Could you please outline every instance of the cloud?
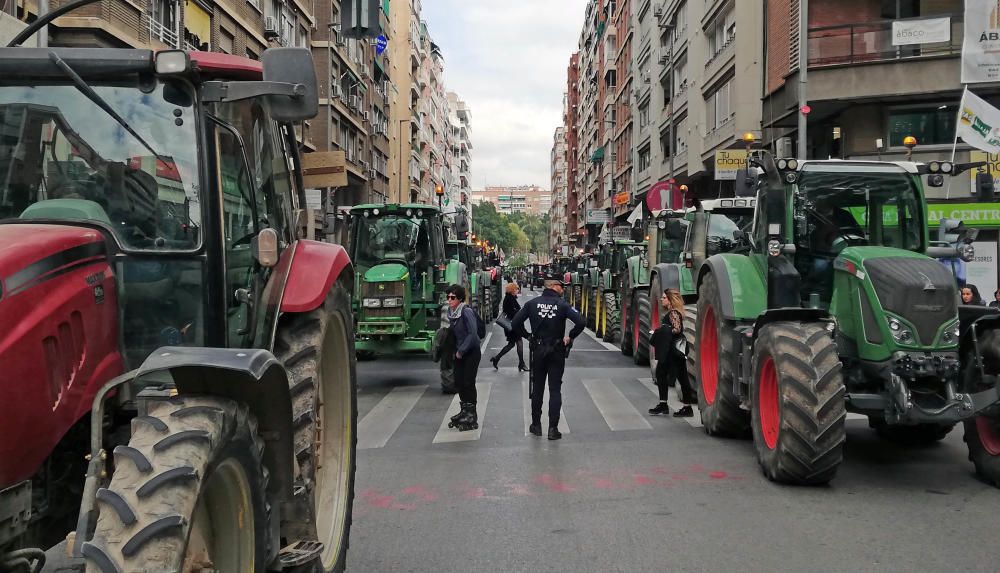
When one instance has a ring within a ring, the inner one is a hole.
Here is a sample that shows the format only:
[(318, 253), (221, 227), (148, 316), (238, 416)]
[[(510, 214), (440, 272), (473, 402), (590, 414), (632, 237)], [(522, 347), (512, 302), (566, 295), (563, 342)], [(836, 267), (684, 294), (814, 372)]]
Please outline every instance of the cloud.
[(470, 105), (472, 120), (472, 186), (477, 189), (486, 184), (510, 185), (535, 184), (548, 188), (551, 182), (550, 157), (554, 131), (562, 122), (562, 100), (566, 87), (566, 71), (571, 55), (576, 49), (588, 0), (424, 0), (422, 15), (432, 39), (441, 49), (445, 59), (445, 84)]

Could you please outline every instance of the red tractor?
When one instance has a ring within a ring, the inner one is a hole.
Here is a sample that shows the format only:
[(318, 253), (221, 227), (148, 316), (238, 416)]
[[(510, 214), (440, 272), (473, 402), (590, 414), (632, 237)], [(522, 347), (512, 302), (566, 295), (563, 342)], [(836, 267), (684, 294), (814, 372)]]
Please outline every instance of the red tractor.
[[(260, 62), (222, 54), (176, 51), (0, 47), (0, 364), (0, 571), (37, 571), (57, 553), (70, 555), (69, 565), (88, 572), (139, 571), (341, 571), (345, 567), (355, 473), (356, 385), (351, 305), (353, 266), (341, 246), (304, 240), (304, 184), (294, 125), (317, 114), (317, 83), (309, 50), (286, 48), (265, 50)], [(25, 37), (53, 18), (93, 0), (81, 0), (54, 11), (25, 30)]]

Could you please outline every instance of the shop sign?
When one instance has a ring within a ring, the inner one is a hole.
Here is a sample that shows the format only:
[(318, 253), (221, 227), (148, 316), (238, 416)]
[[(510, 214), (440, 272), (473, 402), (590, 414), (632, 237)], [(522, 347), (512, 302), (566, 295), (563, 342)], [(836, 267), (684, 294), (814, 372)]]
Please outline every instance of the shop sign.
[(941, 219), (947, 218), (960, 220), (968, 227), (995, 227), (1000, 228), (1000, 203), (940, 203), (928, 205), (928, 223), (933, 229), (938, 225)]
[(748, 152), (745, 150), (720, 150), (715, 153), (715, 181), (731, 180), (735, 180), (738, 171), (746, 166)]
[(603, 224), (611, 222), (611, 214), (609, 209), (586, 209), (586, 220), (587, 224)]
[(629, 201), (629, 194), (626, 190), (615, 194), (613, 198), (614, 205), (618, 206), (619, 205), (626, 205)]
[(973, 243), (975, 251), (975, 258), (966, 264), (966, 283), (975, 285), (985, 300), (990, 301), (994, 300), (992, 294), (997, 288), (997, 243), (993, 241), (977, 241)]
[(895, 46), (950, 42), (951, 38), (951, 21), (949, 17), (941, 18), (910, 20), (897, 20), (892, 23), (892, 44)]
[[(994, 185), (997, 190), (1000, 190), (1000, 154), (988, 153), (976, 150), (970, 151), (970, 162), (987, 162), (986, 168), (992, 174), (994, 181)], [(979, 168), (969, 170), (970, 194), (975, 196), (976, 190), (976, 176), (980, 169)]]
[(1000, 4), (995, 0), (965, 0), (964, 37), (961, 64), (961, 83), (965, 84), (1000, 81)]

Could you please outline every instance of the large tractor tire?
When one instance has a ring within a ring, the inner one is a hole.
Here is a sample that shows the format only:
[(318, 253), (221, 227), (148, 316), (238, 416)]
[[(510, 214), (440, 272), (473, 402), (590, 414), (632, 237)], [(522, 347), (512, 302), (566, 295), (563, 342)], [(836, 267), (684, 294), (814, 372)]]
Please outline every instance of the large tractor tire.
[(634, 350), (632, 355), (634, 364), (641, 366), (649, 364), (650, 340), (650, 328), (651, 308), (649, 294), (647, 291), (641, 290), (636, 292), (633, 301), (634, 314), (633, 315), (633, 344)]
[(699, 301), (696, 325), (696, 351), (699, 366), (697, 379), (700, 383), (696, 388), (703, 426), (707, 433), (714, 436), (745, 437), (749, 430), (749, 414), (740, 407), (740, 402), (734, 391), (734, 386), (739, 357), (733, 332), (735, 324), (721, 315), (721, 297), (714, 274), (707, 274), (699, 289)]
[(687, 342), (687, 354), (686, 365), (690, 382), (693, 388), (698, 388), (698, 370), (696, 346), (697, 305), (685, 305), (683, 320), (683, 334)]
[[(654, 276), (652, 280), (649, 293), (650, 303), (650, 318), (649, 322), (650, 326), (649, 330), (655, 331), (660, 326), (663, 316), (661, 300), (661, 296), (663, 292), (659, 276)], [(647, 344), (648, 360), (650, 372), (650, 376), (655, 380), (658, 361), (655, 350), (652, 344)]]
[(115, 471), (108, 487), (97, 490), (99, 514), (94, 537), (82, 547), (87, 573), (113, 573), (129, 571), (199, 571), (203, 568), (219, 571), (264, 571), (274, 548), (269, 525), (271, 509), (265, 497), (268, 477), (262, 461), (264, 442), (257, 434), (257, 422), (245, 406), (231, 400), (206, 397), (174, 398), (155, 407), (150, 415), (134, 418), (129, 446), (119, 446), (114, 449)]
[(889, 425), (882, 422), (876, 422), (873, 426), (878, 436), (887, 441), (904, 446), (926, 446), (941, 441), (953, 430), (956, 424), (947, 424), (943, 425), (926, 423), (914, 425)]
[(588, 303), (587, 308), (587, 325), (596, 335), (598, 328), (598, 296), (597, 289), (592, 287), (588, 289), (587, 299)]
[(622, 294), (622, 306), (619, 310), (622, 337), (620, 346), (621, 352), (624, 356), (632, 356), (634, 352), (634, 329), (632, 324), (634, 300), (627, 294)]
[(614, 291), (608, 290), (603, 294), (602, 314), (603, 316), (602, 321), (604, 325), (602, 335), (602, 339), (606, 342), (614, 343), (618, 341), (621, 334), (621, 324), (620, 311), (618, 307), (616, 295)]
[(356, 364), (353, 358), (354, 332), (351, 327), (349, 290), (339, 281), (331, 290), (321, 307), (309, 313), (284, 315), (280, 324), (275, 344), (275, 355), (283, 361), (289, 374), (293, 404), (294, 437), (293, 446), (300, 472), (296, 482), (296, 516), (311, 516), (311, 523), (303, 527), (300, 521), (290, 521), (283, 525), (283, 534), (318, 540), (324, 547), (320, 560), (324, 572), (339, 572), (345, 569), (353, 505), (357, 439)]
[(579, 312), (583, 312), (584, 307), (582, 299), (582, 287), (580, 284), (572, 285), (573, 293), (573, 305)]
[[(970, 461), (974, 464), (977, 475), (988, 483), (1000, 488), (1000, 417), (983, 415), (964, 421), (964, 439), (968, 448)], [(980, 350), (983, 361), (983, 370), (986, 375), (1000, 375), (1000, 330), (985, 330), (978, 338)], [(971, 349), (966, 352), (963, 360), (964, 376), (964, 388), (966, 392), (977, 392), (989, 388), (983, 384), (976, 366), (974, 353)]]
[(763, 474), (772, 481), (801, 485), (825, 484), (834, 477), (843, 459), (843, 447), (846, 437), (845, 389), (840, 361), (835, 342), (823, 323), (774, 322), (763, 327), (754, 346), (753, 377), (750, 388), (754, 445)]
[(494, 320), (496, 316), (493, 312), (494, 305), (493, 302), (493, 292), (492, 287), (487, 287), (484, 292), (484, 306), (483, 306), (486, 316), (483, 316), (484, 323), (488, 325)]

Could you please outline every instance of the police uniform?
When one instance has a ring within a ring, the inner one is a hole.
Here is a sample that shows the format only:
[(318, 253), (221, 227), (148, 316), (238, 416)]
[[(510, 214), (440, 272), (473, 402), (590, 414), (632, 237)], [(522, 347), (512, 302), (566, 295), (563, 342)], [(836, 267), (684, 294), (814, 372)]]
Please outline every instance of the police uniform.
[[(540, 296), (527, 302), (515, 316), (512, 322), (512, 330), (530, 339), (531, 359), (530, 371), (531, 387), (531, 413), (532, 417), (531, 432), (536, 435), (541, 435), (540, 423), (545, 384), (547, 379), (550, 393), (549, 410), (549, 440), (561, 437), (557, 429), (561, 408), (561, 387), (567, 352), (564, 342), (566, 319), (571, 320), (575, 325), (568, 335), (573, 340), (584, 331), (586, 322), (579, 312), (575, 309), (554, 290), (546, 287)], [(550, 275), (545, 280), (562, 282), (561, 277)], [(531, 327), (530, 335), (524, 328), (526, 321), (530, 321)]]

